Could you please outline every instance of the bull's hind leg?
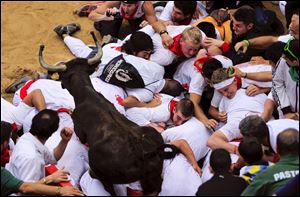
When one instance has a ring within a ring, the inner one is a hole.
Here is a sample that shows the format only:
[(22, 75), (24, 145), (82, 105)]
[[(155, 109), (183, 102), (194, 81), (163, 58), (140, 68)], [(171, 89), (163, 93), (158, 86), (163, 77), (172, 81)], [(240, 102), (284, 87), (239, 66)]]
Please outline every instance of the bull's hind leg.
[(104, 185), (105, 190), (111, 194), (111, 196), (116, 196), (115, 190), (114, 189), (113, 184), (103, 181), (102, 180), (103, 187)]

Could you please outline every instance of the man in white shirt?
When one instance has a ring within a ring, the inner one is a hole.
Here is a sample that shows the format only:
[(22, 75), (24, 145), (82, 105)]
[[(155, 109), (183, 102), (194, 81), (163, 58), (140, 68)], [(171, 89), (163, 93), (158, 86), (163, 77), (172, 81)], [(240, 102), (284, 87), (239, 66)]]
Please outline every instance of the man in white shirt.
[(44, 168), (46, 164), (54, 163), (61, 158), (72, 136), (73, 132), (70, 128), (65, 128), (61, 130), (61, 135), (62, 139), (59, 144), (51, 154), (44, 144), (49, 137), (56, 131), (58, 127), (59, 119), (57, 112), (52, 110), (44, 109), (37, 114), (34, 118), (32, 122), (31, 130), (27, 133), (20, 137), (14, 149), (11, 157), (9, 162), (6, 167), (14, 176), (22, 180), (29, 181), (37, 181), (46, 176)]
[(246, 94), (246, 90), (242, 89), (238, 89), (238, 80), (235, 78), (229, 78), (226, 69), (221, 68), (213, 72), (212, 79), (213, 85), (215, 89), (223, 95), (223, 97), (219, 105), (219, 112), (227, 112), (227, 117), (226, 124), (217, 130), (209, 139), (207, 143), (209, 147), (213, 149), (218, 148), (222, 148), (226, 149), (229, 153), (237, 153), (237, 148), (227, 143), (235, 139), (238, 139), (242, 137), (238, 127), (240, 121), (245, 117), (254, 114), (262, 114), (264, 107), (264, 103), (267, 98), (266, 94), (258, 94), (251, 97)]

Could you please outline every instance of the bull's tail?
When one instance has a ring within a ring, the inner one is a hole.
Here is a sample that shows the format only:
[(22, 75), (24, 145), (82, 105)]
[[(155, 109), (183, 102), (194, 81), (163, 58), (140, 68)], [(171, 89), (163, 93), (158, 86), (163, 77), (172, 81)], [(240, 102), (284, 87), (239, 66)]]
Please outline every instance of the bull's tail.
[(161, 146), (158, 150), (159, 154), (162, 157), (160, 158), (167, 159), (171, 159), (175, 157), (175, 156), (181, 152), (176, 146), (169, 144), (165, 144)]

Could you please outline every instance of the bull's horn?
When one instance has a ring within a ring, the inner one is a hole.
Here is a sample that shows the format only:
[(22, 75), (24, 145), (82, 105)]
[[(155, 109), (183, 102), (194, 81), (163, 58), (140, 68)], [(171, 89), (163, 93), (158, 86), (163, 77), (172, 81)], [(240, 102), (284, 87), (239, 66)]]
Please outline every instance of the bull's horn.
[(39, 61), (41, 66), (49, 71), (54, 72), (56, 72), (65, 71), (67, 67), (66, 66), (64, 62), (60, 62), (54, 65), (49, 65), (44, 62), (43, 57), (43, 53), (42, 55), (45, 46), (44, 45), (40, 45), (39, 54)]
[(103, 54), (102, 48), (98, 41), (97, 40), (95, 35), (93, 31), (92, 30), (91, 34), (95, 42), (96, 46), (98, 50), (97, 54), (93, 57), (88, 59), (88, 64), (91, 65), (96, 64), (94, 63), (100, 62), (101, 59)]

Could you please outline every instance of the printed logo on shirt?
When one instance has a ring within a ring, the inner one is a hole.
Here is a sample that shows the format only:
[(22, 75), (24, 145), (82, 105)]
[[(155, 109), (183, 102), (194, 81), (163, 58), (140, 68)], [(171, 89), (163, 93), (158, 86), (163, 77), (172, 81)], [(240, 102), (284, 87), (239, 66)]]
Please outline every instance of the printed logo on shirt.
[(274, 176), (274, 180), (277, 181), (279, 181), (285, 179), (289, 179), (295, 177), (298, 173), (299, 175), (299, 170), (289, 170), (291, 171), (287, 171), (276, 173), (272, 176)]

